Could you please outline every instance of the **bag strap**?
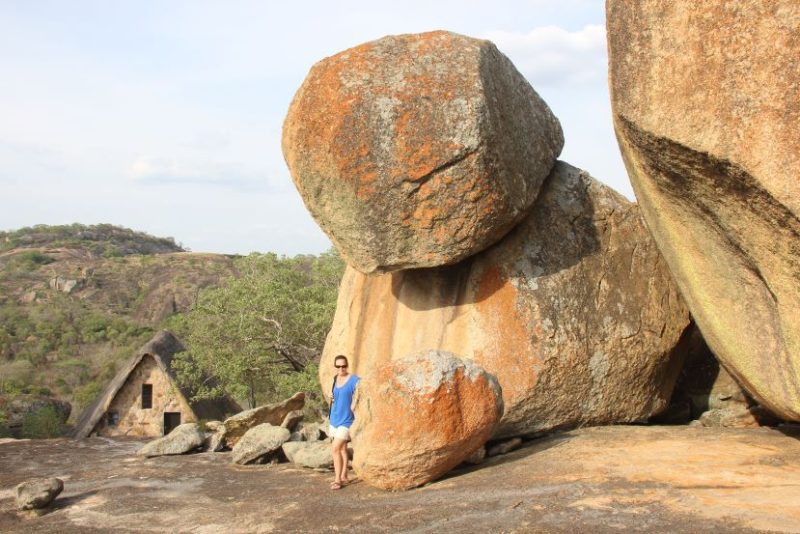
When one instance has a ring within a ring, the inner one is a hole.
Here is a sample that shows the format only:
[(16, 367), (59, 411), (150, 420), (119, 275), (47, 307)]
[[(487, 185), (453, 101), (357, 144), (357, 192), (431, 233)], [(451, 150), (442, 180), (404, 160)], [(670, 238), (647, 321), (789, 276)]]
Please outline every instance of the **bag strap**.
[(332, 412), (333, 399), (336, 382), (336, 376), (334, 376), (333, 379), (332, 387), (331, 392), (331, 402), (329, 408), (329, 419), (330, 421), (330, 416)]

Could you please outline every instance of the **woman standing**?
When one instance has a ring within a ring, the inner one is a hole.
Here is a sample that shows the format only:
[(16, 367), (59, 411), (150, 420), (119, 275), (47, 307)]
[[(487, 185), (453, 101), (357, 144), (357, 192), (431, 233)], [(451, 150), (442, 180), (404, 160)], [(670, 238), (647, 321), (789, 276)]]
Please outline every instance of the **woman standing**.
[(335, 475), (335, 479), (330, 488), (336, 490), (340, 489), (350, 481), (347, 474), (348, 461), (347, 443), (350, 439), (349, 430), (354, 420), (354, 414), (352, 410), (352, 401), (356, 386), (360, 378), (348, 372), (348, 359), (343, 355), (337, 355), (334, 361), (337, 372), (332, 389), (332, 403), (329, 418), (330, 425), (328, 434), (333, 438), (332, 451)]

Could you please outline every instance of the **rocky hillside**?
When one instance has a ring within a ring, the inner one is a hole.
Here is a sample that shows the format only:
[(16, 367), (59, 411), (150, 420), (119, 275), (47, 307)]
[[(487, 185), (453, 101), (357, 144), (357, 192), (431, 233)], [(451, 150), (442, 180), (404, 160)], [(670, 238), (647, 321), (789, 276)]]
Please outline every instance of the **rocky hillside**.
[(186, 252), (170, 238), (158, 238), (111, 225), (37, 226), (0, 234), (0, 393), (47, 388), (56, 396), (75, 403), (73, 414), (93, 397), (105, 381), (115, 372), (117, 364), (148, 339), (156, 328), (171, 315), (188, 310), (202, 288), (219, 285), (223, 279), (236, 274), (232, 256)]

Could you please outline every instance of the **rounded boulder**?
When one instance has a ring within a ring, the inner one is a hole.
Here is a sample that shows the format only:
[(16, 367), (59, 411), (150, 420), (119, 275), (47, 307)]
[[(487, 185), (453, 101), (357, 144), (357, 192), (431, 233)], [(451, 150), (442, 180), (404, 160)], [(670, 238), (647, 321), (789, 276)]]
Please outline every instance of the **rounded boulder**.
[(471, 456), (489, 439), (503, 414), (502, 392), (496, 378), (469, 360), (462, 360), (451, 353), (440, 351), (430, 351), (390, 362), (360, 382), (355, 404), (355, 422), (353, 428), (354, 469), (361, 478), (371, 485), (388, 490), (402, 490), (416, 487), (436, 479)]

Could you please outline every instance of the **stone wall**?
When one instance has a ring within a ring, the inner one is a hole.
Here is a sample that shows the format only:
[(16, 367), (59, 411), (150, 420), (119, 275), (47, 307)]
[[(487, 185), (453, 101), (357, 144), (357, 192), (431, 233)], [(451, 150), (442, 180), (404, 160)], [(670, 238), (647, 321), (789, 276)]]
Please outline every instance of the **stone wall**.
[[(158, 365), (153, 357), (146, 355), (131, 373), (125, 383), (111, 402), (104, 416), (94, 430), (100, 435), (111, 437), (120, 436), (143, 437), (155, 437), (163, 435), (163, 418), (165, 412), (181, 412), (181, 423), (195, 422), (196, 418), (188, 404), (167, 375)], [(142, 409), (142, 384), (152, 384), (152, 408)], [(115, 426), (109, 426), (107, 413), (115, 411), (119, 414), (119, 423)]]

